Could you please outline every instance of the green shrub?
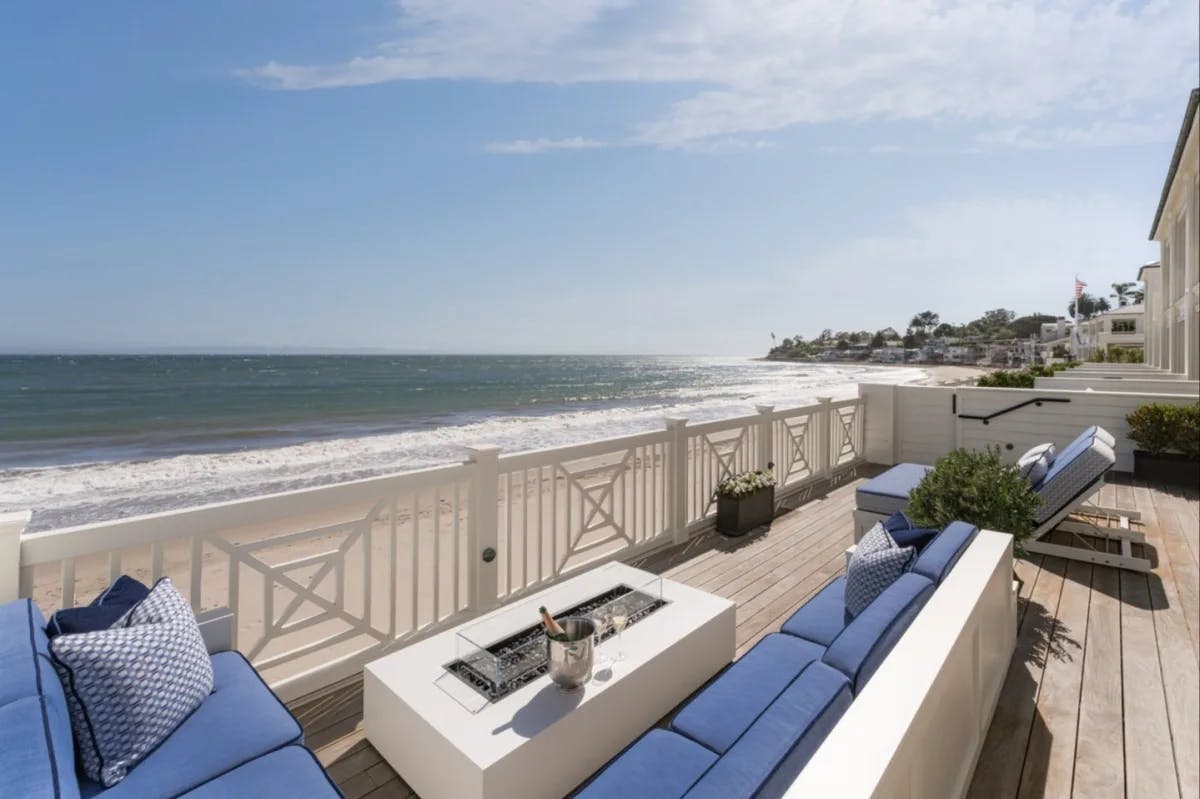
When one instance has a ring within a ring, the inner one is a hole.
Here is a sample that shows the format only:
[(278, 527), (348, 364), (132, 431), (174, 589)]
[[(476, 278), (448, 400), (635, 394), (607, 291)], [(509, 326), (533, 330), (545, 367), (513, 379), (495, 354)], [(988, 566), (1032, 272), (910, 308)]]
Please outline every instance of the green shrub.
[(977, 385), (983, 387), (1016, 388), (1034, 388), (1035, 376), (1029, 371), (1009, 371), (1001, 370), (980, 376), (977, 381)]
[(985, 528), (1013, 534), (1015, 550), (1023, 553), (1023, 543), (1033, 533), (1035, 514), (1041, 500), (1028, 481), (1022, 477), (1016, 467), (1002, 463), (998, 446), (983, 451), (957, 450), (938, 460), (933, 469), (911, 493), (907, 514), (920, 526), (941, 528), (952, 521), (961, 520)]
[(1129, 436), (1139, 448), (1153, 454), (1159, 454), (1169, 451), (1183, 452), (1190, 457), (1200, 459), (1200, 403), (1190, 406), (1180, 406), (1164, 403), (1148, 403), (1140, 406), (1125, 417), (1130, 429)]
[(1196, 460), (1200, 460), (1200, 402), (1193, 405), (1178, 408), (1178, 420), (1179, 432), (1176, 447), (1187, 456)]

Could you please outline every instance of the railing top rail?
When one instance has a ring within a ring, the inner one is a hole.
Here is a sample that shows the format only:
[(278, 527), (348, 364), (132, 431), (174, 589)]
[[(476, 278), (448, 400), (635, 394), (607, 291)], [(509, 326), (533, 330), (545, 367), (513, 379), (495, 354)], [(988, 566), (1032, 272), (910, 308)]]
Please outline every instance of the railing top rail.
[(565, 446), (555, 447), (501, 454), (499, 458), (500, 470), (507, 471), (586, 457), (598, 456), (645, 445), (668, 442), (670, 438), (670, 432), (664, 429)]
[(732, 430), (761, 422), (764, 414), (751, 414), (746, 416), (721, 419), (687, 426), (685, 431), (689, 436), (693, 436), (725, 430)]
[(24, 534), (21, 543), (21, 562), (23, 566), (115, 550), (137, 545), (206, 535), (219, 531), (306, 515), (343, 506), (375, 501), (402, 491), (412, 491), (462, 481), (469, 476), (471, 466), (466, 463), (425, 469), (295, 490), (76, 526)]
[(830, 403), (831, 408), (839, 408), (855, 406), (864, 404), (864, 401), (862, 397), (852, 397), (841, 400), (836, 400)]
[(809, 405), (799, 406), (772, 411), (768, 416), (773, 420), (777, 420), (795, 417), (796, 416), (810, 414), (820, 410), (823, 406), (819, 403), (815, 403)]

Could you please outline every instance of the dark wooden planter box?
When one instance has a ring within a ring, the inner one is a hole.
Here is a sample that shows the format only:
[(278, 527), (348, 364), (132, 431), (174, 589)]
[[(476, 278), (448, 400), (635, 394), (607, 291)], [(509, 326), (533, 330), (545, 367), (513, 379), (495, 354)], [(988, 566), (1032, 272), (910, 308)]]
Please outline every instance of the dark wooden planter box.
[(718, 532), (728, 536), (740, 536), (760, 526), (769, 526), (774, 516), (774, 487), (767, 487), (743, 497), (737, 498), (718, 497), (716, 528)]
[(1194, 488), (1200, 486), (1200, 460), (1192, 459), (1182, 453), (1166, 453), (1154, 454), (1136, 449), (1134, 455), (1134, 476), (1140, 480)]

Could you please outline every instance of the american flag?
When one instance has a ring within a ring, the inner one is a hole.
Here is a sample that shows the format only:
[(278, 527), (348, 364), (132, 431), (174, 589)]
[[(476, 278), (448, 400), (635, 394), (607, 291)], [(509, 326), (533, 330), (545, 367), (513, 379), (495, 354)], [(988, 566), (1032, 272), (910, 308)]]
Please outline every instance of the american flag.
[(1077, 275), (1075, 279), (1075, 284), (1074, 295), (1076, 300), (1080, 299), (1087, 284), (1080, 280)]

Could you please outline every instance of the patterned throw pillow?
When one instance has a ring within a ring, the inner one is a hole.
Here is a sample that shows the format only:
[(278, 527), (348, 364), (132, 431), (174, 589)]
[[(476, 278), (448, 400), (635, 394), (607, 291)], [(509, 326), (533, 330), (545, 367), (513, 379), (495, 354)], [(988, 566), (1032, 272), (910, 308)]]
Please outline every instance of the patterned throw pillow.
[(1046, 476), (1054, 460), (1056, 452), (1053, 443), (1045, 443), (1032, 448), (1022, 455), (1018, 462), (1018, 466), (1021, 476), (1025, 478), (1033, 485), (1038, 485)]
[[(886, 546), (880, 547), (878, 537), (872, 540), (868, 549), (864, 551), (861, 546), (877, 529), (873, 528), (863, 538), (852, 556), (847, 569), (844, 596), (846, 610), (852, 616), (856, 616), (890, 585), (904, 573), (914, 553), (913, 547), (897, 547), (888, 537)], [(888, 536), (881, 526), (877, 524), (878, 532)]]
[(163, 741), (211, 693), (213, 686), (212, 666), (192, 610), (167, 577), (161, 579), (142, 602), (132, 608), (108, 630), (58, 636), (51, 641), (51, 657), (65, 690), (82, 770), (91, 779), (109, 788), (124, 779), (126, 772)]
[(882, 522), (878, 522), (866, 532), (856, 545), (854, 556), (862, 555), (886, 549), (894, 548), (896, 544)]

